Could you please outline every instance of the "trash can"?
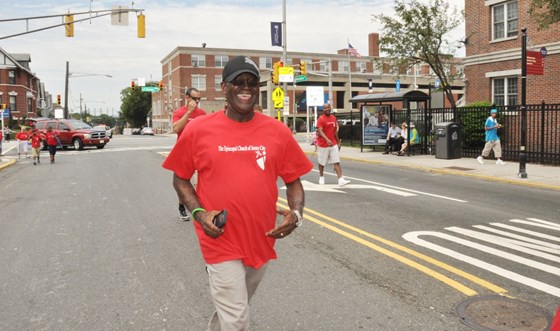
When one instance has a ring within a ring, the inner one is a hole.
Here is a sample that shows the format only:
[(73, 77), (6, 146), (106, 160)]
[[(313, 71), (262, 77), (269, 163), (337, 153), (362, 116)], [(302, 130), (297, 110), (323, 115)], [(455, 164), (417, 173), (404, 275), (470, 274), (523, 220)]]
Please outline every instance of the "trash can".
[(435, 135), (436, 137), (435, 147), (436, 147), (435, 157), (441, 159), (453, 159), (460, 158), (462, 153), (461, 146), (461, 138), (460, 127), (458, 123), (450, 122), (443, 122), (436, 125)]

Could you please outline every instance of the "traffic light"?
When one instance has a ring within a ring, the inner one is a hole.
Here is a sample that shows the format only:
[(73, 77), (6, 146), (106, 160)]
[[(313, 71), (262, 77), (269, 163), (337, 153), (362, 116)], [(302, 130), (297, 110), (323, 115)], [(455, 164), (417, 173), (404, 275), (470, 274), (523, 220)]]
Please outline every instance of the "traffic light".
[(135, 82), (133, 81), (131, 81), (131, 91), (134, 91), (135, 87)]
[(4, 109), (2, 110), (6, 109), (6, 104), (0, 104), (0, 109)]
[(301, 75), (302, 75), (306, 76), (307, 74), (307, 70), (306, 63), (305, 61), (301, 61), (300, 64)]
[(279, 68), (282, 67), (283, 67), (283, 63), (280, 61), (273, 63), (272, 81), (274, 84), (278, 84), (279, 82)]
[(139, 14), (137, 17), (137, 37), (140, 38), (145, 38), (146, 34), (145, 27), (145, 15), (143, 14)]
[(65, 15), (64, 18), (66, 24), (65, 25), (65, 33), (66, 37), (74, 37), (74, 20), (73, 15)]
[(57, 95), (57, 104), (60, 105), (61, 105), (61, 95), (59, 95), (61, 94)]
[(159, 90), (163, 90), (163, 82), (160, 80), (158, 84), (158, 86)]

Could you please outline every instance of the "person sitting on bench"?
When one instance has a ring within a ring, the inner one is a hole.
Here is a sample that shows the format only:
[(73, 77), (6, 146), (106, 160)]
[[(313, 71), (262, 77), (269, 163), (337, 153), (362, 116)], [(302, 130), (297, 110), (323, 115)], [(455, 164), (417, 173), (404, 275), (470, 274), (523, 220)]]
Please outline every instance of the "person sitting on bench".
[(387, 154), (391, 151), (396, 151), (400, 150), (401, 146), (404, 141), (404, 139), (401, 134), (401, 129), (396, 127), (396, 122), (391, 122), (390, 128), (388, 130), (387, 141), (385, 147), (384, 153), (382, 154)]

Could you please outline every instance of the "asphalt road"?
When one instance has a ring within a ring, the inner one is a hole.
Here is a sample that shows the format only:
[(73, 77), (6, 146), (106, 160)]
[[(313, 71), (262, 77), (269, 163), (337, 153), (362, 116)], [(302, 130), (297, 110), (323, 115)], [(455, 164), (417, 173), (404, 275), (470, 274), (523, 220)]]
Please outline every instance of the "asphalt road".
[[(327, 174), (327, 186), (316, 185), (318, 175), (315, 170), (303, 178), (306, 189), (306, 218), (304, 226), (277, 244), (279, 259), (272, 262), (252, 304), (251, 321), (253, 330), (470, 330), (455, 314), (456, 305), (469, 298), (499, 293), (539, 306), (551, 313), (559, 306), (560, 295), (555, 292), (560, 285), (559, 217), (558, 192), (403, 169), (396, 169), (357, 162), (343, 162), (344, 174), (353, 181), (344, 188), (336, 188), (334, 175)], [(25, 160), (0, 172), (1, 189), (0, 253), (0, 330), (203, 330), (213, 310), (202, 260), (191, 223), (179, 223), (176, 213), (176, 197), (171, 185), (171, 174), (159, 166), (175, 141), (173, 137), (117, 136), (104, 150), (59, 151), (55, 165), (48, 164), (46, 152), (39, 167)], [(521, 244), (532, 238), (532, 245)]]

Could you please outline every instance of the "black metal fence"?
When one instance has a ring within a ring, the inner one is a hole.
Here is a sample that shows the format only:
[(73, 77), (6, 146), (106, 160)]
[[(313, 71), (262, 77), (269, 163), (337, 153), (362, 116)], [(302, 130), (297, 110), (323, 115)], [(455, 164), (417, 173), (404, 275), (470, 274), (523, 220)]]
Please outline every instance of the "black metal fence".
[[(420, 153), (431, 154), (435, 151), (435, 138), (434, 133), (437, 125), (444, 122), (457, 122), (461, 125), (462, 157), (475, 157), (480, 155), (485, 143), (485, 135), (484, 124), (489, 115), (490, 107), (462, 107), (457, 109), (457, 120), (455, 120), (452, 108), (416, 109), (410, 111), (410, 122), (414, 123), (421, 139)], [(527, 162), (550, 165), (560, 165), (560, 104), (542, 104), (528, 105), (526, 111), (527, 115), (526, 146)], [(518, 161), (521, 144), (521, 135), (522, 115), (521, 106), (504, 106), (498, 108), (497, 121), (503, 126), (498, 131), (502, 146), (503, 160)], [(354, 145), (360, 145), (362, 125), (358, 124), (341, 126), (339, 133), (343, 140), (352, 141)], [(394, 111), (391, 115), (391, 120), (399, 123), (407, 121), (407, 111)]]

